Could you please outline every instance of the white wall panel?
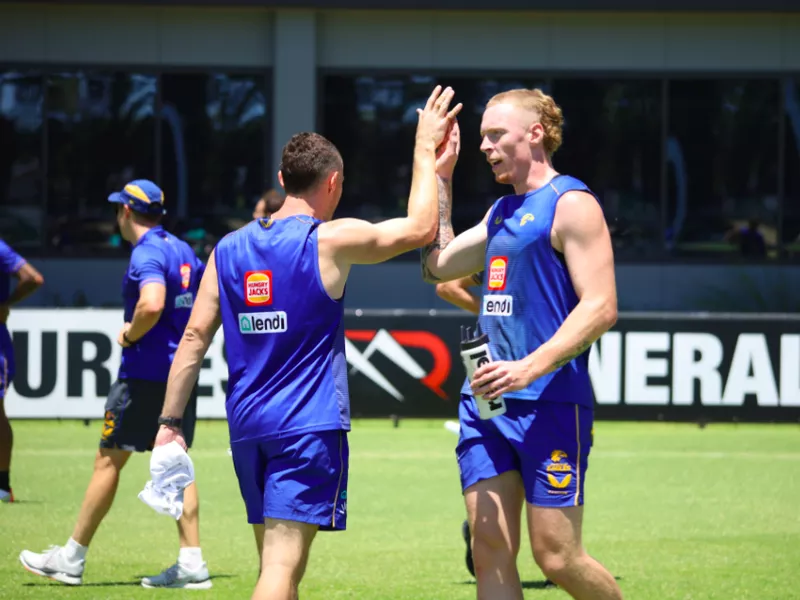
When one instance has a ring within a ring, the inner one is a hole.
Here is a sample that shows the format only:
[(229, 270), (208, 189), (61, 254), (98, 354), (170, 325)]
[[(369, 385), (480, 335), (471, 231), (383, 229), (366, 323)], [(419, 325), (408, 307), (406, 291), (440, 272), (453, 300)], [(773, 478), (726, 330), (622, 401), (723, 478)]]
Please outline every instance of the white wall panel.
[(531, 69), (548, 67), (551, 60), (551, 41), (550, 16), (539, 13), (488, 13), (479, 15), (475, 13), (458, 13), (448, 14), (440, 13), (434, 19), (431, 62), (433, 68), (510, 69)]
[(162, 64), (189, 65), (213, 65), (254, 67), (267, 66), (272, 62), (271, 13), (261, 10), (247, 10), (231, 11), (220, 9), (163, 9), (160, 21), (161, 43), (160, 60)]
[(800, 70), (800, 16), (794, 15), (786, 15), (781, 18), (782, 30), (781, 28), (782, 48), (782, 68), (787, 69)]
[(40, 62), (46, 60), (46, 20), (43, 9), (20, 5), (0, 5), (0, 61), (9, 62), (20, 62), (31, 61)]
[(85, 6), (67, 7), (47, 7), (43, 9), (46, 25), (45, 34), (46, 62), (65, 63), (153, 64), (158, 62), (158, 43), (159, 39), (158, 14), (153, 11), (117, 7), (111, 8), (101, 8)]
[(78, 6), (65, 7), (49, 5), (33, 7), (20, 4), (0, 5), (0, 62), (26, 62), (74, 64), (117, 64), (195, 66), (231, 65), (246, 67), (269, 66), (272, 59), (272, 13), (266, 10), (239, 10), (184, 8)]
[(667, 37), (666, 68), (672, 70), (727, 70), (750, 71), (779, 69), (781, 64), (781, 15), (713, 15), (707, 14), (689, 17), (680, 15), (666, 17)]
[(599, 13), (593, 14), (564, 13), (552, 16), (550, 24), (551, 54), (550, 67), (559, 70), (582, 70), (589, 69), (612, 70), (634, 70), (638, 71), (661, 67), (664, 61), (665, 47), (665, 32), (663, 16), (646, 14), (640, 15)]
[(800, 61), (800, 28), (797, 17), (782, 15), (730, 15), (710, 14), (672, 15), (653, 13), (515, 13), (322, 11), (319, 20), (318, 64), (322, 67), (342, 68), (491, 69), (611, 70), (652, 71), (677, 70), (724, 70), (770, 71), (782, 68), (794, 68)]
[[(321, 11), (317, 13), (316, 63), (322, 67), (510, 70), (523, 69), (576, 70), (730, 70), (765, 71), (800, 68), (800, 17), (795, 15), (677, 14), (489, 12)], [(124, 7), (40, 5), (34, 8), (21, 3), (0, 5), (0, 62), (88, 63), (262, 67), (272, 65), (274, 48), (273, 12), (259, 9)]]
[(343, 68), (356, 67), (400, 68), (423, 65), (430, 68), (433, 57), (433, 43), (435, 24), (434, 13), (378, 11), (374, 12), (360, 11), (327, 11), (320, 13), (318, 21), (318, 65)]

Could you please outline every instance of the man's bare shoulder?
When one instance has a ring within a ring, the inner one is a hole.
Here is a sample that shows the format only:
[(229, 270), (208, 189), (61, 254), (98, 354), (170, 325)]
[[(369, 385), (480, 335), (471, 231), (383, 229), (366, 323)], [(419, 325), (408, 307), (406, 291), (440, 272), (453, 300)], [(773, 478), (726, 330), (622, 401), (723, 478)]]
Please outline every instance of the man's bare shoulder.
[(570, 190), (561, 195), (558, 201), (558, 207), (564, 207), (568, 210), (587, 208), (596, 208), (602, 212), (598, 199), (590, 192), (583, 190)]
[(370, 222), (355, 218), (339, 218), (321, 223), (318, 228), (318, 241), (333, 242), (363, 232), (364, 228), (371, 226)]
[(560, 230), (571, 230), (595, 227), (601, 223), (606, 223), (602, 208), (597, 198), (589, 192), (578, 190), (572, 190), (565, 193), (560, 197), (556, 206), (554, 224)]

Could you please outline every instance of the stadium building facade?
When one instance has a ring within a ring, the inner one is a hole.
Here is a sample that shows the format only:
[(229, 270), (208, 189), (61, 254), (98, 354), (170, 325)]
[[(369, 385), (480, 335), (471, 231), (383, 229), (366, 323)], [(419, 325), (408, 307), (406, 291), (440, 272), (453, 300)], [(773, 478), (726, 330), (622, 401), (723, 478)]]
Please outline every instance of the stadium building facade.
[[(622, 310), (691, 310), (796, 311), (800, 305), (800, 8), (796, 1), (689, 1), (495, 0), (490, 7), (473, 2), (311, 1), (145, 2), (46, 3), (0, 1), (0, 234), (26, 256), (37, 258), (48, 284), (32, 305), (117, 304), (126, 250), (115, 235), (113, 217), (105, 201), (107, 193), (133, 177), (152, 177), (165, 189), (171, 226), (205, 253), (222, 234), (246, 220), (258, 195), (274, 181), (282, 144), (296, 131), (316, 130), (330, 137), (344, 153), (347, 184), (339, 214), (375, 219), (402, 214), (408, 187), (416, 108), (436, 81), (452, 85), (466, 108), (461, 118), (463, 147), (455, 184), (457, 230), (472, 225), (503, 190), (495, 185), (478, 149), (480, 112), (489, 96), (509, 87), (538, 86), (552, 93), (565, 112), (564, 147), (555, 155), (555, 167), (584, 179), (601, 196), (614, 238)], [(347, 293), (350, 308), (443, 307), (430, 286), (421, 283), (415, 255), (356, 271)]]

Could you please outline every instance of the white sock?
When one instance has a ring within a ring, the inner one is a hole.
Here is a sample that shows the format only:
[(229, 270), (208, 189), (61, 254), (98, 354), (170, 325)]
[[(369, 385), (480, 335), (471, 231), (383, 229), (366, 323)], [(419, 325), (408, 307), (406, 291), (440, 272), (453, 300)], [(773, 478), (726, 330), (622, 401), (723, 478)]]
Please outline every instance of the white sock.
[(202, 551), (200, 547), (188, 547), (184, 548), (180, 548), (178, 562), (180, 565), (190, 570), (195, 571), (201, 568), (203, 563)]
[(64, 547), (66, 556), (71, 562), (80, 561), (84, 561), (89, 546), (83, 546), (71, 538), (70, 538)]

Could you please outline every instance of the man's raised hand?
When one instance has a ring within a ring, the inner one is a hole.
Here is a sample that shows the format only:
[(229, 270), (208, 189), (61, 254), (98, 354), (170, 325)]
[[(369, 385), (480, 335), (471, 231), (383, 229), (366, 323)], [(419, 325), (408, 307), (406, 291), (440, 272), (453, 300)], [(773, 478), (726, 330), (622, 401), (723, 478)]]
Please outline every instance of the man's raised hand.
[(437, 152), (436, 167), (437, 175), (445, 180), (451, 180), (460, 151), (460, 130), (457, 120), (453, 119), (445, 141), (438, 147)]
[(433, 142), (435, 147), (439, 148), (451, 131), (451, 127), (457, 115), (464, 106), (459, 102), (452, 110), (448, 110), (455, 93), (449, 86), (442, 91), (442, 86), (437, 85), (428, 99), (424, 108), (417, 110), (419, 117), (417, 129), (417, 143)]

